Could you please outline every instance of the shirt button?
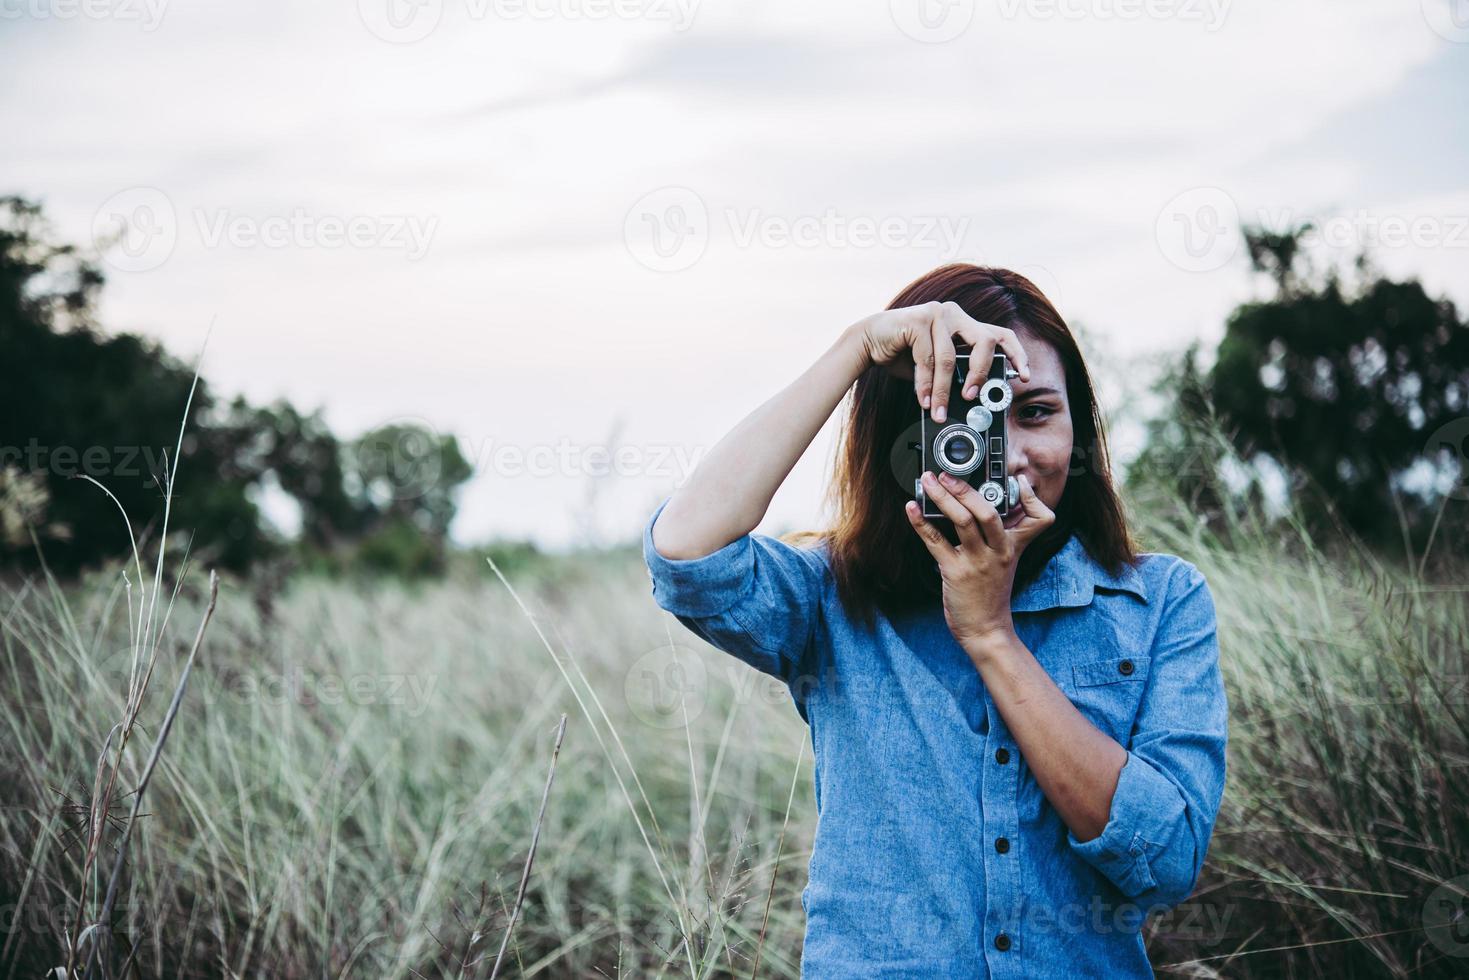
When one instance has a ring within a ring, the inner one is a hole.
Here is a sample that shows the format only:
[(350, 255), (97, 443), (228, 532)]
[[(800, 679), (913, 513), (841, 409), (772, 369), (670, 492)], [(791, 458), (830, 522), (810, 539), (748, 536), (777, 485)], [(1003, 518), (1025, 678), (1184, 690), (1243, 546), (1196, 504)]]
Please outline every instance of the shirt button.
[(1011, 941), (1007, 934), (1002, 932), (997, 935), (994, 940), (994, 944), (997, 950), (1002, 951), (1006, 951), (1010, 949), (1011, 945)]
[(1120, 673), (1124, 675), (1131, 675), (1134, 670), (1134, 663), (1130, 660), (1124, 660), (1120, 662), (1118, 669)]
[(995, 842), (995, 848), (998, 853), (1003, 854), (1008, 853), (1010, 846), (1008, 839), (1004, 837), (998, 837)]
[(1010, 756), (1010, 754), (1006, 748), (1000, 747), (995, 752), (995, 759), (997, 763), (1003, 765), (1008, 763)]

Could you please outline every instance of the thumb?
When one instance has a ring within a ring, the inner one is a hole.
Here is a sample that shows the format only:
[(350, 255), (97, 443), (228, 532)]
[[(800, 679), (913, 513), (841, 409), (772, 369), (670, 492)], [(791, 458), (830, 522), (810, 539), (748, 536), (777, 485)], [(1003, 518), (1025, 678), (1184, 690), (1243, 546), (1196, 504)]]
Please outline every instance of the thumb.
[(1032, 536), (1051, 524), (1054, 520), (1055, 514), (1037, 495), (1027, 476), (1023, 475), (1017, 478), (1020, 494), (1020, 503), (1026, 515), (1015, 529), (1019, 531), (1024, 530), (1029, 532), (1028, 536)]

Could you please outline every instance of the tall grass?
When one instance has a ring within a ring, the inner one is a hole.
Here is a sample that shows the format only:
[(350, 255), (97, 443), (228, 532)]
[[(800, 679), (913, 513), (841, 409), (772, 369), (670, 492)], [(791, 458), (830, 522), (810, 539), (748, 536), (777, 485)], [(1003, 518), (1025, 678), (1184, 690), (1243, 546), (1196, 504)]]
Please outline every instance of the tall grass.
[[(136, 828), (113, 930), (136, 946), (138, 977), (340, 977), (487, 976), (488, 959), (465, 971), (466, 950), (496, 949), (506, 931), (535, 828), (539, 846), (502, 975), (751, 977), (797, 977), (803, 920), (799, 899), (814, 826), (808, 734), (783, 691), (687, 634), (653, 604), (639, 557), (631, 549), (612, 559), (577, 559), (502, 580), (460, 576), (429, 586), (294, 579), (278, 595), (257, 582), (225, 580), (211, 632)], [(1385, 562), (1342, 537), (1318, 541), (1295, 525), (1240, 512), (1206, 526), (1183, 501), (1162, 497), (1132, 501), (1146, 548), (1184, 555), (1206, 574), (1219, 610), (1221, 653), (1232, 712), (1229, 784), (1204, 879), (1185, 909), (1150, 924), (1152, 956), (1159, 973), (1206, 976), (1451, 976), (1469, 964), (1469, 937), (1437, 925), (1468, 904), (1469, 833), (1465, 562)], [(74, 802), (91, 798), (99, 753), (127, 701), (130, 654), (126, 592), (119, 568), (63, 589), (42, 579), (12, 582), (0, 594), (0, 900), (7, 908), (0, 975), (38, 976), (61, 963), (84, 875)], [(167, 633), (137, 718), (148, 736), (127, 746), (103, 853), (111, 852), (188, 643)], [(197, 575), (179, 581), (174, 620), (192, 623), (208, 601)], [(570, 716), (543, 819), (538, 822), (559, 716)]]

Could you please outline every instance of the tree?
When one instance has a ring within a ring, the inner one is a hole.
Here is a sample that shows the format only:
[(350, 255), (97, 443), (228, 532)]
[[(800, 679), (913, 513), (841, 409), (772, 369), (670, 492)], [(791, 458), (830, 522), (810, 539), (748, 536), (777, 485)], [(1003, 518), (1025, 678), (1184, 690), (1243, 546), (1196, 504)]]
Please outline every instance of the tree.
[[(1261, 497), (1259, 473), (1270, 466), (1287, 475), (1288, 491), (1319, 526), (1330, 524), (1329, 513), (1373, 543), (1426, 540), (1465, 457), (1437, 434), (1463, 424), (1469, 413), (1469, 323), (1461, 322), (1451, 300), (1430, 298), (1418, 281), (1394, 282), (1375, 272), (1365, 255), (1357, 260), (1355, 283), (1345, 283), (1335, 268), (1320, 276), (1309, 270), (1303, 242), (1309, 225), (1283, 233), (1244, 228), (1253, 268), (1273, 279), (1277, 294), (1269, 300), (1241, 305), (1230, 316), (1212, 368), (1201, 377), (1190, 354), (1167, 382), (1178, 386), (1174, 410), (1154, 430), (1169, 446), (1168, 426), (1189, 426), (1215, 413), (1239, 456), (1254, 466), (1245, 492)], [(1185, 490), (1219, 482), (1206, 466), (1180, 476)]]
[[(68, 245), (55, 244), (38, 205), (13, 197), (0, 199), (0, 468), (41, 481), (47, 500), (48, 520), (61, 530), (46, 543), (45, 556), (54, 569), (68, 573), (104, 555), (128, 554), (130, 539), (115, 506), (83, 476), (104, 484), (144, 535), (161, 524), (163, 486), (174, 473), (171, 527), (195, 530), (198, 553), (223, 567), (241, 568), (270, 547), (245, 483), (231, 479), (237, 432), (211, 427), (212, 395), (202, 379), (189, 404), (194, 373), (153, 343), (132, 335), (102, 336), (95, 323), (94, 303), (104, 279), (96, 265)], [(34, 546), (0, 541), (0, 559), (10, 564), (36, 561)], [(181, 424), (186, 428), (178, 459), (174, 459)]]
[(298, 502), (303, 516), (299, 552), (333, 570), (354, 567), (411, 575), (442, 570), (458, 488), (472, 473), (455, 440), (412, 425), (383, 426), (344, 446), (317, 411), (306, 415), (284, 400), (259, 408), (240, 398), (218, 406), (208, 384), (154, 343), (130, 334), (104, 336), (95, 320), (95, 300), (105, 280), (98, 266), (71, 246), (56, 243), (38, 205), (13, 197), (0, 199), (0, 563), (31, 564), (43, 559), (62, 574), (130, 552), (130, 538), (116, 507), (88, 477), (113, 494), (144, 542), (162, 522), (164, 490), (173, 479), (170, 527), (191, 534), (195, 556), (237, 571), (264, 557), (283, 554), (286, 546), (265, 523), (255, 501), (269, 478)]

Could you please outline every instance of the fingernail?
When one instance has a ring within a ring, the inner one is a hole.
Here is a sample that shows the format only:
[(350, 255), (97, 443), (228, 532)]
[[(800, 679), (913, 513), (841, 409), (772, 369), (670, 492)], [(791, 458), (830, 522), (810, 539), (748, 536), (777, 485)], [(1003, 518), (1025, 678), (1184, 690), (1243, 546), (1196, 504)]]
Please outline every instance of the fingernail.
[(946, 409), (944, 406), (940, 406), (934, 410), (933, 414), (936, 421), (941, 423), (945, 421), (946, 417)]
[(932, 485), (935, 481), (934, 474), (930, 471), (925, 471), (922, 476), (923, 481), (928, 485)]
[(978, 393), (977, 387), (972, 385), (966, 389), (965, 388), (964, 396), (969, 399), (974, 399)]
[(958, 483), (957, 479), (952, 475), (946, 472), (939, 476), (939, 480), (947, 486), (952, 486)]
[(930, 405), (930, 400), (929, 396), (924, 396), (922, 399), (922, 406), (925, 410), (929, 409)]

